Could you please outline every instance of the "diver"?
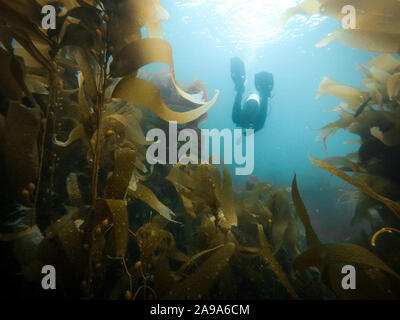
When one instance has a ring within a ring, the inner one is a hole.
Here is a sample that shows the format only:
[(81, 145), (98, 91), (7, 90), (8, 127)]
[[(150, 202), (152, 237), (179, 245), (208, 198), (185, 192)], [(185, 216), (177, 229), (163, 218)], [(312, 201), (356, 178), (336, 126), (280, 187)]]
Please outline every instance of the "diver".
[(245, 81), (246, 77), (245, 70), (245, 66), (243, 62), (240, 58), (236, 57), (231, 59), (231, 76), (235, 86), (236, 95), (233, 107), (232, 118), (233, 122), (238, 126), (244, 129), (252, 129), (256, 132), (263, 128), (266, 120), (268, 109), (268, 101), (271, 96), (271, 92), (274, 85), (273, 75), (267, 72), (260, 72), (255, 75), (255, 87), (258, 93), (250, 94), (244, 103), (243, 108), (242, 105), (243, 96), (245, 89)]

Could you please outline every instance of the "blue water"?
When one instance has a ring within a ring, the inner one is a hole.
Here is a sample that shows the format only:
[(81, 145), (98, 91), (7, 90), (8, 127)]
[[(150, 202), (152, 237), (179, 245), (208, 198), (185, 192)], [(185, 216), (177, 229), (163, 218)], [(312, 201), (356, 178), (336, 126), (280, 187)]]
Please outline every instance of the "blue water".
[[(310, 20), (304, 18), (291, 21), (284, 31), (284, 35), (275, 35), (260, 44), (252, 42), (255, 38), (262, 39), (263, 30), (252, 30), (259, 33), (257, 37), (249, 36), (247, 44), (245, 32), (241, 33), (232, 24), (232, 19), (239, 21), (245, 31), (246, 25), (243, 21), (237, 20), (247, 1), (240, 1), (239, 9), (234, 11), (235, 17), (219, 14), (211, 1), (198, 1), (199, 6), (182, 6), (183, 2), (163, 1), (163, 6), (170, 12), (171, 18), (163, 23), (164, 37), (172, 46), (176, 75), (181, 81), (190, 81), (197, 77), (205, 82), (212, 96), (216, 89), (221, 91), (218, 101), (209, 112), (208, 119), (202, 128), (235, 129), (231, 116), (235, 92), (230, 76), (230, 57), (239, 56), (244, 60), (249, 77), (248, 82), (253, 82), (253, 74), (262, 71), (268, 71), (274, 75), (275, 83), (274, 96), (270, 102), (270, 112), (264, 128), (255, 135), (255, 169), (253, 173), (261, 180), (270, 182), (278, 186), (289, 186), (296, 171), (302, 194), (310, 213), (327, 224), (338, 218), (344, 229), (349, 228), (349, 222), (353, 214), (353, 207), (344, 207), (337, 201), (340, 188), (352, 189), (349, 185), (312, 166), (308, 158), (309, 155), (321, 158), (344, 155), (358, 150), (357, 146), (343, 144), (347, 140), (354, 140), (359, 138), (341, 130), (334, 136), (328, 138), (328, 150), (324, 150), (323, 143), (314, 141), (321, 131), (313, 131), (306, 127), (317, 129), (337, 119), (337, 113), (324, 111), (340, 104), (339, 99), (331, 96), (324, 96), (316, 100), (319, 84), (325, 76), (345, 84), (361, 87), (362, 73), (355, 68), (359, 65), (364, 64), (376, 55), (343, 46), (336, 41), (323, 48), (316, 48), (315, 44), (339, 27), (339, 23), (331, 19), (317, 19), (318, 23), (310, 24)], [(234, 166), (230, 166), (234, 184), (238, 186), (243, 185), (248, 177), (234, 175)], [(268, 18), (268, 12), (262, 13)]]

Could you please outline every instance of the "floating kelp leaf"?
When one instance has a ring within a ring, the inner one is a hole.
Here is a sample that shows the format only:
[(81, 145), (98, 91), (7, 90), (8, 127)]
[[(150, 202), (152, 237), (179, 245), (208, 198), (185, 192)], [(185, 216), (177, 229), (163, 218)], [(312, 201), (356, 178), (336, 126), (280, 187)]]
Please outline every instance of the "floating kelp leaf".
[(184, 197), (183, 193), (180, 193), (180, 198), (181, 196), (182, 203), (186, 211), (192, 219), (196, 217), (196, 213), (194, 209), (194, 205), (193, 205), (192, 201), (185, 196)]
[(28, 1), (20, 0), (14, 1), (0, 0), (0, 21), (4, 21), (14, 35), (17, 33), (26, 38), (41, 42), (47, 44), (50, 42), (45, 35), (39, 28), (43, 16), (41, 16), (41, 7), (34, 1)]
[(273, 254), (277, 253), (283, 244), (285, 233), (291, 220), (291, 212), (290, 208), (289, 199), (285, 190), (280, 189), (274, 191), (269, 194), (267, 199), (265, 203), (269, 209), (272, 213), (272, 226), (271, 235), (273, 247)]
[(13, 34), (14, 39), (29, 53), (31, 57), (35, 60), (48, 71), (51, 72), (55, 72), (54, 67), (50, 62), (50, 58), (49, 53), (50, 47), (47, 45), (39, 45), (35, 43), (35, 44), (29, 39), (24, 38), (24, 37), (19, 34)]
[(112, 175), (107, 181), (103, 193), (103, 197), (107, 199), (118, 199), (122, 200), (125, 199), (130, 181), (135, 167), (136, 152), (127, 148), (115, 151), (114, 169)]
[(84, 243), (89, 246), (89, 256), (96, 262), (101, 262), (104, 257), (104, 249), (106, 241), (105, 241), (103, 226), (104, 221), (111, 222), (111, 213), (109, 207), (107, 203), (104, 199), (97, 199), (94, 206), (92, 214), (91, 219), (89, 219), (85, 225), (85, 234)]
[(25, 67), (23, 64), (23, 59), (20, 58), (15, 56), (12, 56), (10, 63), (10, 68), (13, 75), (15, 79), (19, 86), (25, 94), (25, 95), (30, 101), (35, 108), (39, 108), (39, 106), (32, 94), (28, 89), (25, 80), (26, 71), (25, 73)]
[(67, 16), (75, 18), (80, 23), (90, 30), (90, 29), (94, 30), (98, 29), (101, 25), (102, 20), (101, 19), (101, 11), (94, 5), (87, 5), (83, 6), (75, 7), (68, 9)]
[[(346, 299), (371, 299), (394, 298), (394, 293), (389, 291), (390, 282), (385, 284), (385, 288), (380, 288), (381, 292), (371, 292), (368, 288), (375, 286), (374, 281), (377, 281), (377, 286), (379, 289), (379, 277), (384, 277), (383, 271), (394, 281), (399, 283), (400, 279), (399, 275), (384, 263), (383, 261), (366, 249), (357, 245), (346, 243), (337, 243), (335, 244), (323, 244), (315, 246), (299, 256), (294, 260), (293, 267), (297, 270), (301, 270), (310, 267), (317, 267), (320, 271), (325, 284), (329, 286), (339, 297)], [(343, 277), (341, 270), (341, 266), (348, 265), (361, 265), (357, 273), (357, 290), (344, 290), (341, 284)], [(374, 270), (374, 276), (370, 276), (364, 270)], [(371, 269), (364, 269), (368, 267)]]
[(197, 259), (206, 254), (214, 251), (224, 246), (224, 244), (222, 244), (210, 249), (204, 250), (194, 255), (189, 259), (179, 268), (178, 273), (182, 273)]
[(344, 171), (353, 171), (353, 168), (357, 168), (358, 167), (357, 163), (354, 162), (347, 156), (343, 157), (331, 157), (324, 159), (324, 161), (332, 165), (337, 167), (340, 166), (340, 169)]
[[(72, 46), (76, 48), (79, 48), (92, 55), (101, 66), (102, 61), (100, 53), (102, 48), (103, 40), (103, 36), (101, 24), (101, 15), (99, 10), (93, 7), (86, 7), (77, 8), (68, 12), (68, 15), (59, 19), (62, 26), (57, 37), (59, 46), (63, 48), (67, 46)], [(85, 15), (83, 19), (77, 17), (81, 15)]]
[(391, 233), (395, 232), (400, 233), (400, 230), (399, 230), (395, 228), (381, 228), (380, 230), (375, 233), (371, 239), (371, 244), (372, 246), (376, 246), (376, 241), (379, 236), (385, 233)]
[(365, 31), (374, 31), (395, 34), (399, 34), (400, 24), (396, 17), (400, 14), (400, 10), (397, 0), (383, 0), (379, 2), (372, 0), (352, 0), (348, 1), (342, 0), (320, 0), (321, 5), (320, 12), (339, 21), (343, 20), (342, 8), (346, 5), (352, 5), (356, 10), (357, 21), (356, 28)]
[[(111, 65), (111, 72), (114, 77), (122, 77), (136, 71), (143, 66), (153, 63), (166, 63), (170, 68), (171, 77), (174, 85), (179, 94), (185, 99), (195, 104), (199, 103), (193, 99), (191, 95), (186, 93), (177, 86), (174, 71), (174, 67), (172, 57), (172, 50), (168, 42), (161, 39), (151, 38), (147, 39), (141, 39), (130, 44), (126, 47), (116, 56)], [(217, 93), (213, 100), (218, 96), (218, 91)]]
[(290, 282), (286, 274), (278, 262), (275, 258), (273, 254), (270, 246), (264, 233), (264, 230), (261, 224), (257, 224), (258, 234), (258, 238), (260, 245), (260, 254), (268, 263), (268, 264), (278, 279), (288, 292), (293, 299), (300, 299)]
[(26, 86), (28, 92), (33, 93), (44, 95), (48, 95), (48, 82), (46, 78), (39, 76), (31, 74), (27, 74), (25, 77)]
[(93, 102), (97, 101), (96, 100), (97, 94), (97, 87), (95, 78), (94, 74), (95, 74), (90, 64), (88, 56), (84, 50), (80, 48), (76, 48), (75, 55), (75, 59), (82, 73), (84, 80), (85, 87), (87, 90), (88, 94), (92, 101)]
[[(13, 49), (11, 45), (12, 41), (12, 36), (10, 32), (5, 28), (0, 28), (0, 44), (2, 44), (3, 48), (5, 48), (7, 52), (13, 52)], [(14, 53), (15, 55), (15, 52)]]
[(148, 145), (149, 143), (144, 136), (140, 126), (139, 122), (136, 118), (131, 116), (129, 117), (125, 114), (119, 114), (115, 113), (106, 117), (105, 122), (106, 122), (104, 126), (106, 130), (110, 128), (110, 122), (119, 122), (122, 126), (121, 131), (125, 131), (129, 140), (137, 144)]
[(153, 289), (157, 294), (157, 298), (165, 296), (169, 291), (173, 285), (175, 281), (175, 277), (170, 265), (168, 257), (162, 254), (157, 260), (157, 264), (154, 266), (154, 270), (152, 270), (154, 277), (154, 284)]
[(394, 147), (400, 145), (400, 120), (398, 124), (397, 122), (392, 128), (385, 132), (382, 132), (378, 127), (374, 127), (370, 129), (370, 134), (379, 140), (385, 145), (390, 147)]
[(370, 0), (353, 0), (349, 1), (337, 0), (305, 0), (295, 7), (290, 9), (284, 13), (281, 19), (281, 24), (284, 26), (291, 16), (298, 14), (309, 14), (320, 13), (331, 17), (339, 21), (343, 20), (342, 8), (346, 5), (350, 5), (356, 8), (357, 25), (357, 29), (339, 29), (318, 44), (317, 47), (325, 46), (335, 38), (344, 45), (363, 50), (388, 53), (399, 53), (400, 25), (397, 18), (400, 13), (398, 3), (394, 0), (389, 0), (377, 2)]
[(69, 204), (72, 206), (79, 207), (83, 204), (82, 197), (78, 181), (78, 175), (75, 173), (71, 172), (68, 176), (66, 182), (66, 187), (68, 195)]
[(157, 224), (151, 222), (145, 224), (140, 227), (136, 233), (136, 241), (140, 250), (141, 258), (144, 262), (149, 263), (153, 256), (163, 254), (168, 250), (170, 244), (168, 243), (171, 238), (171, 234), (163, 229)]
[(370, 67), (369, 71), (372, 78), (376, 83), (377, 88), (380, 84), (381, 85), (385, 87), (388, 80), (391, 76), (392, 75), (388, 72), (384, 70), (378, 68), (374, 66)]
[[(22, 197), (22, 191), (27, 188), (29, 183), (36, 183), (39, 165), (39, 159), (37, 141), (40, 128), (40, 111), (36, 109), (30, 109), (21, 104), (15, 103), (11, 103), (8, 109), (6, 120), (4, 139), (5, 148), (4, 152), (5, 164), (5, 171), (9, 179), (9, 183), (14, 187), (17, 195)], [(25, 198), (20, 201), (26, 201)]]
[(219, 275), (222, 273), (227, 266), (235, 250), (235, 244), (229, 242), (219, 249), (218, 249), (191, 274), (184, 280), (176, 284), (170, 291), (166, 299), (182, 299), (195, 300), (200, 299), (205, 296), (214, 284)]
[(146, 22), (146, 27), (149, 37), (153, 38), (154, 37), (161, 38), (163, 37), (162, 32), (162, 20), (166, 20), (169, 19), (169, 14), (165, 8), (160, 5), (160, 0), (152, 0), (154, 8), (153, 15), (152, 17), (147, 19)]
[(312, 15), (318, 13), (320, 9), (321, 3), (317, 0), (305, 0), (296, 6), (288, 9), (283, 13), (280, 19), (280, 24), (281, 28), (284, 28), (289, 20), (294, 16), (300, 14), (308, 15)]
[(74, 0), (36, 0), (41, 6), (44, 6), (50, 4), (59, 3), (63, 5), (68, 10), (70, 10), (78, 6), (78, 2)]
[(56, 236), (60, 242), (65, 253), (71, 263), (75, 266), (78, 271), (83, 264), (85, 260), (85, 256), (82, 243), (82, 235), (79, 231), (74, 222), (76, 218), (73, 214), (67, 214), (58, 220), (48, 229), (46, 237), (52, 237)]
[(393, 34), (369, 31), (355, 30), (349, 30), (339, 29), (331, 35), (326, 38), (315, 46), (319, 48), (327, 45), (334, 40), (338, 40), (341, 44), (361, 50), (369, 51), (373, 52), (392, 53), (398, 53), (400, 49), (398, 43), (399, 35)]
[(291, 219), (285, 232), (284, 241), (284, 245), (288, 252), (292, 260), (294, 260), (300, 253), (300, 251), (298, 245), (299, 241), (298, 236), (298, 229), (296, 224), (296, 220), (292, 219)]
[(161, 21), (157, 21), (151, 24), (147, 24), (146, 26), (149, 37), (154, 38), (161, 38), (163, 37), (162, 30), (162, 21), (160, 20)]
[(101, 262), (104, 257), (104, 249), (106, 244), (105, 235), (105, 228), (108, 228), (108, 224), (104, 226), (104, 221), (108, 221), (111, 228), (109, 236), (111, 252), (109, 256), (121, 258), (125, 256), (128, 243), (128, 235), (129, 225), (127, 208), (127, 204), (125, 200), (102, 199), (97, 199), (94, 212), (95, 216), (90, 227), (89, 225), (91, 236), (90, 244), (91, 242), (90, 254), (94, 263)]
[(149, 109), (162, 119), (166, 121), (175, 121), (179, 124), (182, 124), (190, 122), (198, 118), (207, 112), (217, 100), (218, 94), (209, 102), (206, 104), (193, 110), (185, 112), (176, 112), (169, 109), (161, 99), (159, 89), (151, 83), (137, 78), (130, 77), (126, 77), (118, 83), (113, 94), (113, 98), (118, 98), (144, 106)]
[(395, 57), (394, 55), (390, 54), (382, 54), (368, 62), (368, 66), (371, 67), (375, 67), (379, 69), (387, 72), (390, 73), (394, 72), (396, 69), (400, 67), (400, 60)]
[(389, 98), (391, 101), (398, 97), (400, 92), (400, 72), (394, 74), (388, 79), (387, 84), (387, 94)]
[(349, 176), (339, 169), (332, 165), (316, 158), (310, 156), (310, 159), (313, 165), (325, 170), (333, 174), (352, 185), (358, 188), (363, 192), (369, 196), (381, 202), (387, 206), (389, 210), (390, 210), (396, 215), (400, 218), (400, 205), (399, 203), (378, 194), (369, 186), (361, 179), (357, 180)]
[(22, 89), (19, 85), (14, 76), (11, 69), (11, 61), (13, 58), (11, 54), (4, 50), (5, 49), (0, 48), (0, 67), (2, 71), (0, 78), (0, 90), (3, 95), (11, 99), (11, 100), (15, 100), (20, 101), (24, 95)]
[[(321, 244), (317, 238), (310, 223), (309, 217), (297, 189), (296, 175), (293, 181), (292, 193), (296, 208), (306, 230), (307, 241), (309, 249), (296, 258), (293, 263), (293, 269), (300, 270), (311, 267), (317, 267), (321, 273), (322, 278), (325, 284), (333, 290), (339, 297), (347, 299), (356, 298), (360, 299), (389, 297), (393, 296), (388, 290), (390, 287), (390, 282), (385, 282), (382, 286), (377, 279), (386, 277), (381, 271), (385, 272), (397, 281), (400, 279), (398, 275), (381, 260), (366, 249), (356, 245), (347, 243), (331, 244)], [(353, 265), (356, 264), (361, 266), (357, 271), (357, 290), (344, 290), (341, 284), (343, 277), (341, 271), (341, 267), (347, 264)], [(316, 239), (312, 240), (310, 236), (312, 233)], [(373, 290), (369, 289), (373, 286)], [(376, 286), (374, 281), (377, 282)]]
[(38, 25), (39, 25), (42, 19), (42, 17), (40, 13), (41, 12), (41, 8), (36, 1), (16, 0), (12, 1), (0, 0), (0, 4), (5, 6), (21, 15), (21, 16), (29, 18), (30, 21)]
[(232, 182), (230, 174), (226, 166), (223, 163), (223, 174), (222, 185), (219, 193), (217, 196), (220, 202), (220, 206), (223, 212), (225, 218), (228, 222), (230, 226), (233, 225), (237, 226), (237, 219), (236, 210), (234, 204), (234, 198), (232, 188)]
[(352, 110), (357, 110), (362, 102), (368, 97), (368, 93), (366, 92), (350, 86), (343, 85), (337, 82), (325, 77), (321, 82), (319, 88), (319, 96), (330, 94), (335, 96), (347, 102), (348, 108)]
[(84, 88), (84, 77), (82, 73), (80, 73), (78, 77), (78, 82), (79, 86), (78, 91), (78, 105), (79, 109), (78, 114), (78, 119), (84, 124), (84, 128), (89, 126), (90, 113), (89, 109), (90, 110), (88, 102), (86, 98), (86, 96)]
[[(193, 218), (203, 211), (208, 212), (216, 217), (221, 213), (221, 220), (225, 219), (225, 213), (218, 210), (222, 210), (222, 201), (230, 201), (231, 185), (229, 179), (225, 181), (225, 185), (220, 176), (219, 169), (212, 165), (184, 165), (178, 164), (171, 169), (167, 178), (175, 187), (181, 198), (187, 213)], [(232, 220), (235, 221), (236, 213), (229, 203), (227, 203), (225, 209)]]
[(128, 188), (128, 196), (138, 199), (144, 202), (159, 213), (161, 215), (168, 220), (171, 221), (175, 222), (173, 219), (174, 213), (167, 207), (161, 203), (153, 192), (148, 188), (142, 184), (138, 183), (137, 182), (137, 186), (136, 190), (131, 190), (133, 189)]
[(308, 247), (312, 247), (312, 246), (320, 244), (320, 241), (313, 228), (306, 208), (298, 190), (297, 181), (297, 177), (295, 174), (292, 184), (292, 197), (296, 210), (297, 213), (305, 228), (306, 236)]
[(128, 241), (128, 231), (129, 225), (127, 207), (126, 201), (122, 200), (114, 200), (108, 199), (103, 201), (106, 202), (110, 212), (112, 226), (111, 233), (113, 248), (113, 255), (116, 257), (124, 257), (127, 249)]
[(52, 140), (54, 144), (60, 147), (67, 147), (72, 144), (72, 143), (81, 139), (83, 139), (86, 137), (86, 133), (82, 124), (80, 123), (76, 123), (76, 126), (72, 130), (69, 135), (67, 141), (64, 142), (58, 141), (56, 135), (53, 135), (53, 139)]

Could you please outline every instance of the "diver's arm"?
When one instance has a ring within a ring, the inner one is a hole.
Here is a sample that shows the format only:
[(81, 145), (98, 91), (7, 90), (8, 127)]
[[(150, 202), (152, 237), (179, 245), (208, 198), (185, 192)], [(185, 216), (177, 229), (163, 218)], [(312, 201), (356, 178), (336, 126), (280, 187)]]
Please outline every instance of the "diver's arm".
[(233, 107), (232, 116), (232, 121), (239, 126), (241, 125), (241, 115), (242, 99), (244, 91), (244, 87), (242, 88), (238, 88), (237, 91)]
[(257, 122), (254, 126), (254, 131), (256, 132), (262, 129), (264, 126), (266, 120), (268, 108), (268, 98), (265, 94), (264, 96), (261, 96), (260, 107), (260, 109), (259, 114), (257, 118)]

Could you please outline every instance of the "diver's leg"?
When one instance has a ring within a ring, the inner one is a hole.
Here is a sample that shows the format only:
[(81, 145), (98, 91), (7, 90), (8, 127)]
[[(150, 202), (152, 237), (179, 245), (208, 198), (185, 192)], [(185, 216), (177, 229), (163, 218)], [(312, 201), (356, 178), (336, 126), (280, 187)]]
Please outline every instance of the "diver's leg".
[(236, 92), (237, 91), (244, 91), (244, 85), (246, 76), (245, 71), (245, 66), (243, 62), (240, 58), (236, 57), (235, 57), (231, 59), (231, 77), (235, 85)]
[(260, 106), (259, 113), (257, 117), (257, 121), (254, 127), (255, 131), (262, 129), (264, 125), (266, 120), (269, 100), (274, 84), (273, 77), (271, 73), (265, 72), (261, 72), (255, 75), (255, 85), (258, 92), (260, 96)]
[(265, 72), (260, 72), (255, 75), (255, 86), (257, 90), (259, 93), (260, 97), (270, 97), (272, 89), (273, 89), (274, 83), (273, 75), (271, 73)]
[(236, 124), (240, 126), (241, 122), (241, 106), (242, 102), (243, 94), (245, 90), (244, 84), (245, 80), (245, 67), (243, 62), (240, 58), (236, 57), (231, 59), (231, 77), (235, 85), (235, 89), (236, 93), (232, 114), (232, 121)]

